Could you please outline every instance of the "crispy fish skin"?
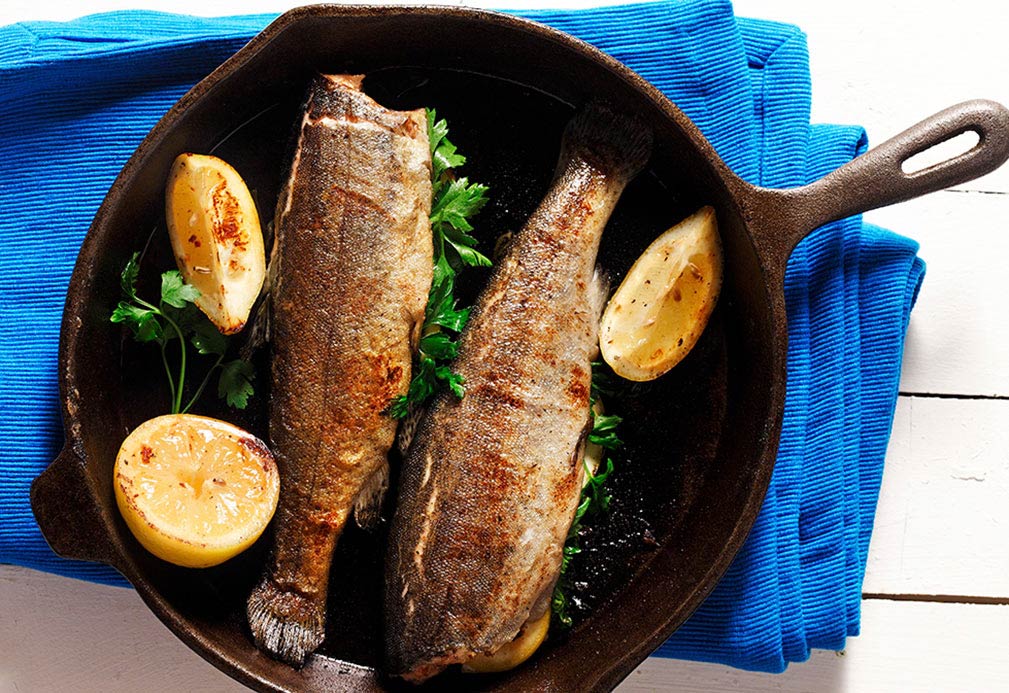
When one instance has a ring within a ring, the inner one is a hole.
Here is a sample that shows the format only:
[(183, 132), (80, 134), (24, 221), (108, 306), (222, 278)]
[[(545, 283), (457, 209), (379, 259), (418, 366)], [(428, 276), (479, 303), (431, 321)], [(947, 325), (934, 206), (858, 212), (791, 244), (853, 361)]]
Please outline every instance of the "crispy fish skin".
[(563, 545), (579, 499), (582, 474), (581, 453), (589, 424), (591, 360), (597, 351), (599, 317), (604, 297), (595, 278), (595, 262), (602, 231), (624, 187), (645, 164), (651, 149), (651, 134), (639, 123), (597, 104), (582, 111), (568, 126), (554, 180), (543, 202), (522, 228), (478, 301), (464, 333), (454, 369), (465, 378), (466, 397), (440, 396), (420, 425), (405, 462), (387, 555), (385, 606), (386, 660), (388, 672), (418, 683), (479, 653), (491, 653), (514, 638), (524, 623), (545, 613), (560, 569)]
[(394, 398), (406, 393), (410, 379), (412, 354), (423, 318), (432, 276), (430, 151), (424, 110), (398, 112), (385, 109), (360, 91), (361, 76), (318, 76), (312, 81), (287, 186), (278, 202), (275, 251), (271, 263), (271, 309), (272, 379), (270, 439), (281, 473), (281, 496), (275, 519), (274, 547), (265, 576), (248, 599), (248, 620), (257, 645), (274, 656), (297, 665), (323, 641), (329, 571), (335, 544), (355, 504), (358, 522), (380, 500), (388, 479), (387, 454), (394, 441), (396, 421), (384, 413)]

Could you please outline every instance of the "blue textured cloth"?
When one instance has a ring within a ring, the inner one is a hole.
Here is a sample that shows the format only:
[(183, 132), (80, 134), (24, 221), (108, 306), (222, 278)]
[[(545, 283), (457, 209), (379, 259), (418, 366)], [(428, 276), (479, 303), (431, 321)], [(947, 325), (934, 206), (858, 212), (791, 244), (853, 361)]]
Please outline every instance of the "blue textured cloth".
[[(914, 242), (852, 218), (823, 227), (799, 245), (789, 263), (785, 286), (789, 323), (788, 388), (780, 453), (766, 501), (748, 540), (718, 587), (699, 610), (657, 653), (773, 672), (807, 658), (811, 647), (842, 648), (846, 636), (858, 633), (861, 582), (895, 403), (904, 333), (924, 270)], [(156, 120), (192, 85), (237, 50), (273, 16), (206, 19), (146, 12), (124, 12), (93, 16), (67, 23), (32, 22), (0, 28), (0, 275), (0, 560), (90, 580), (123, 584), (111, 568), (61, 560), (47, 548), (29, 509), (28, 486), (62, 446), (57, 384), (57, 345), (64, 295), (80, 241), (115, 175)], [(867, 144), (861, 128), (809, 125), (810, 83), (804, 34), (790, 25), (735, 18), (727, 1), (686, 0), (590, 10), (523, 13), (580, 37), (617, 57), (655, 84), (690, 116), (729, 165), (745, 179), (770, 187), (790, 187), (816, 179), (862, 152)]]

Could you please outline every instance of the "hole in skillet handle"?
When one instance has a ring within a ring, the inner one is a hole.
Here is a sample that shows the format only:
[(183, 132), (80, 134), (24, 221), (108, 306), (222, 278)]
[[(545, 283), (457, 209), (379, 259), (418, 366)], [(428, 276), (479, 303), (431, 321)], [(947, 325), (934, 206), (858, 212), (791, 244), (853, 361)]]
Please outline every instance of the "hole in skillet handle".
[(980, 143), (981, 134), (971, 128), (961, 133), (932, 146), (907, 158), (902, 162), (901, 169), (904, 174), (910, 176), (938, 165), (947, 160), (951, 160), (972, 150)]

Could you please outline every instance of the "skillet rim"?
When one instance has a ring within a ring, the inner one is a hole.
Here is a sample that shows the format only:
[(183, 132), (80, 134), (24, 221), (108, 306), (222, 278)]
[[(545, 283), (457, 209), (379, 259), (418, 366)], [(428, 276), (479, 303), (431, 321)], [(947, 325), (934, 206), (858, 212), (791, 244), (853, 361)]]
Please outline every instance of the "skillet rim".
[[(773, 265), (753, 237), (752, 188), (732, 173), (690, 119), (650, 83), (622, 63), (580, 39), (537, 22), (494, 11), (459, 6), (333, 5), (311, 5), (295, 8), (280, 15), (237, 52), (184, 94), (148, 133), (120, 171), (99, 208), (82, 243), (69, 284), (61, 325), (58, 361), (61, 405), (67, 449), (74, 450), (85, 469), (87, 465), (80, 451), (82, 439), (79, 402), (70, 394), (76, 392), (78, 337), (76, 326), (94, 282), (100, 240), (113, 208), (117, 207), (147, 163), (151, 150), (173, 130), (180, 115), (208, 96), (217, 86), (285, 32), (292, 30), (303, 20), (396, 16), (404, 14), (459, 18), (496, 25), (501, 29), (529, 34), (538, 40), (559, 44), (564, 51), (577, 53), (614, 75), (650, 101), (683, 133), (710, 167), (753, 247), (763, 280), (773, 342), (768, 349), (772, 381), (767, 397), (769, 419), (765, 422), (762, 447), (754, 457), (753, 484), (727, 542), (693, 590), (682, 595), (677, 606), (667, 611), (650, 635), (616, 657), (586, 685), (586, 690), (611, 690), (689, 617), (716, 585), (744, 543), (761, 508), (773, 471), (784, 409), (785, 325), (784, 301)], [(85, 471), (82, 477), (89, 486), (90, 501), (99, 509), (107, 547), (103, 560), (121, 572), (130, 581), (146, 604), (173, 633), (210, 663), (242, 683), (261, 690), (287, 690), (247, 669), (243, 663), (219, 650), (210, 640), (189, 624), (137, 570), (130, 555), (120, 550), (105, 507), (97, 500), (91, 475)], [(341, 662), (366, 677), (374, 670), (353, 663)]]

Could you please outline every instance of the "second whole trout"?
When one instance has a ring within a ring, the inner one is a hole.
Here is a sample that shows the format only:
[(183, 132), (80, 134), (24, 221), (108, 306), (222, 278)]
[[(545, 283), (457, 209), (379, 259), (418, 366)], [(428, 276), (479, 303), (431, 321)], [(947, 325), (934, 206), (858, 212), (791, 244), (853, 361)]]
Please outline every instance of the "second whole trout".
[(335, 544), (352, 511), (361, 525), (374, 513), (388, 482), (387, 454), (394, 441), (397, 423), (385, 412), (395, 398), (408, 392), (413, 349), (418, 340), (432, 278), (431, 193), (431, 156), (424, 110), (402, 112), (385, 109), (360, 90), (362, 77), (317, 75), (311, 83), (287, 184), (278, 201), (275, 244), (270, 269), (272, 373), (269, 436), (281, 473), (281, 495), (274, 522), (274, 545), (265, 576), (248, 599), (248, 620), (257, 645), (274, 656), (298, 666), (324, 639), (328, 580)]
[(453, 367), (465, 380), (465, 398), (440, 395), (420, 424), (404, 463), (386, 561), (385, 610), (386, 663), (389, 673), (419, 683), (452, 664), (464, 663), (479, 654), (491, 654), (514, 638), (524, 624), (545, 615), (560, 570), (563, 546), (578, 503), (583, 472), (582, 453), (590, 422), (591, 362), (598, 350), (598, 322), (605, 294), (594, 268), (602, 232), (626, 184), (643, 168), (651, 151), (651, 133), (638, 122), (597, 104), (581, 111), (566, 128), (554, 180), (544, 200), (517, 235), (474, 308)]

